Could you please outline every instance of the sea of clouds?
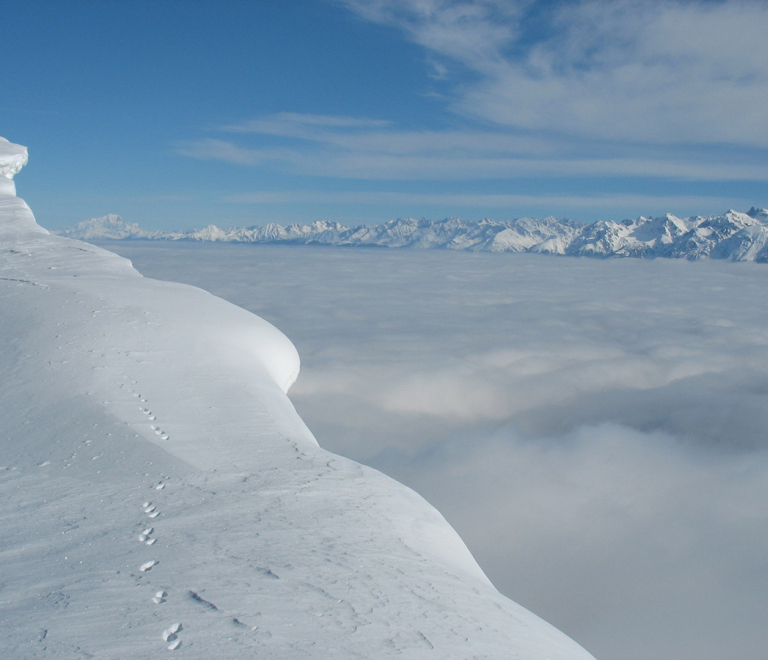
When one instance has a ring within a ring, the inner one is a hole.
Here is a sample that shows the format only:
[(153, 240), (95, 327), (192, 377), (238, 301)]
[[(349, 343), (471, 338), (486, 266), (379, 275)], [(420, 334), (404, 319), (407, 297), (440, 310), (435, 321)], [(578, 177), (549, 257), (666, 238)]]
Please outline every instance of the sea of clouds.
[(663, 260), (607, 260), (400, 250), (171, 243), (111, 242), (106, 247), (129, 257), (144, 275), (196, 284), (275, 323), (297, 346), (304, 366), (290, 397), (322, 446), (383, 470), (423, 494), (453, 523), (497, 588), (574, 637), (601, 660), (729, 660), (764, 657), (768, 609), (768, 267), (764, 265)]

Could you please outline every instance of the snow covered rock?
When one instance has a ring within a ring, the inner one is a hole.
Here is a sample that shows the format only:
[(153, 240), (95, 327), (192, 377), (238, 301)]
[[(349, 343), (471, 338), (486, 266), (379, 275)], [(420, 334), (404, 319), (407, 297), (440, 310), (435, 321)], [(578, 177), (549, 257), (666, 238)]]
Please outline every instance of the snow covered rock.
[[(284, 394), (298, 374), (299, 360), (291, 341), (263, 320), (197, 288), (144, 278), (124, 259), (102, 249), (40, 230), (24, 202), (6, 191), (0, 194), (0, 406), (0, 527), (0, 647), (4, 658), (156, 658), (173, 651), (185, 658), (349, 658), (587, 660), (592, 657), (564, 635), (495, 591), (451, 526), (416, 493), (373, 470), (322, 450)], [(8, 163), (20, 150), (0, 144), (0, 163)]]

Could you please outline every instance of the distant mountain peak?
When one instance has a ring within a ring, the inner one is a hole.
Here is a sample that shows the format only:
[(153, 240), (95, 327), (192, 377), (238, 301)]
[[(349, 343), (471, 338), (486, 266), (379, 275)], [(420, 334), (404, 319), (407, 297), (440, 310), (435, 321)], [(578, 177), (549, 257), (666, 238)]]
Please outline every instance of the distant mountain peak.
[(273, 223), (260, 227), (222, 229), (212, 225), (199, 230), (149, 232), (114, 215), (85, 221), (59, 234), (76, 238), (179, 240), (393, 247), (435, 248), (470, 251), (546, 253), (571, 256), (656, 258), (661, 257), (693, 259), (714, 258), (741, 261), (768, 262), (768, 209), (752, 207), (747, 213), (730, 210), (724, 214), (681, 218), (670, 213), (657, 217), (600, 221), (585, 225), (577, 221), (549, 216), (542, 219), (525, 217), (502, 221), (486, 218), (476, 222), (466, 222), (455, 216), (438, 220), (402, 218), (381, 223), (348, 227), (336, 221), (319, 220), (308, 224), (293, 224), (286, 227)]

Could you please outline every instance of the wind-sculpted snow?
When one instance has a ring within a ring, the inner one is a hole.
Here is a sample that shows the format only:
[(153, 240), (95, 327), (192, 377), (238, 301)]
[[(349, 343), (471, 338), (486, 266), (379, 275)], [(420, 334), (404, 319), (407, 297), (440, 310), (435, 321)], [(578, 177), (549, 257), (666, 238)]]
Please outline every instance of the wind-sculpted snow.
[(269, 323), (197, 288), (142, 278), (127, 260), (99, 248), (39, 230), (23, 201), (0, 194), (1, 399), (0, 434), (0, 623), (0, 647), (4, 658), (156, 658), (175, 651), (183, 658), (446, 658), (588, 660), (591, 656), (558, 631), (497, 592), (441, 515), (412, 491), (377, 472), (321, 449), (284, 394), (298, 373), (298, 357), (291, 343)]
[(14, 176), (28, 162), (28, 155), (26, 147), (20, 145), (12, 144), (4, 138), (0, 137), (0, 194), (15, 196), (15, 188), (12, 182)]
[(308, 225), (295, 224), (285, 227), (273, 223), (259, 227), (223, 229), (210, 225), (203, 229), (182, 231), (146, 231), (134, 223), (125, 223), (119, 216), (111, 215), (82, 222), (59, 234), (80, 239), (131, 239), (176, 240), (389, 247), (440, 248), (458, 250), (500, 252), (529, 252), (573, 256), (607, 257), (682, 258), (693, 260), (712, 258), (740, 261), (768, 262), (768, 210), (753, 208), (747, 213), (730, 211), (723, 215), (679, 218), (669, 214), (663, 217), (616, 221), (600, 221), (587, 225), (572, 220), (549, 217), (544, 219), (520, 218), (509, 221), (483, 220), (477, 223), (451, 218), (438, 221), (401, 219), (377, 225), (366, 225), (350, 228), (335, 222), (318, 221)]

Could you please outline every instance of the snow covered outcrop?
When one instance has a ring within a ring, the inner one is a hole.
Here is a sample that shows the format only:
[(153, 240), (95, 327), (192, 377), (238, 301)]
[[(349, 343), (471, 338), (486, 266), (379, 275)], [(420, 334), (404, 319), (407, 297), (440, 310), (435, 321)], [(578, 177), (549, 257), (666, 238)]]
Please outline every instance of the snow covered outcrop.
[(571, 220), (549, 217), (544, 219), (522, 218), (501, 222), (488, 219), (475, 223), (453, 218), (436, 221), (406, 218), (375, 225), (365, 225), (349, 228), (339, 223), (317, 222), (307, 225), (295, 224), (285, 227), (273, 223), (262, 227), (222, 229), (211, 224), (203, 230), (149, 232), (112, 215), (81, 222), (59, 234), (80, 239), (134, 239), (179, 240), (396, 247), (437, 248), (474, 251), (509, 252), (530, 252), (573, 256), (654, 258), (663, 257), (691, 259), (715, 258), (736, 261), (768, 262), (768, 210), (753, 208), (746, 214), (732, 211), (720, 216), (699, 216), (683, 219), (670, 214), (656, 218), (641, 217), (635, 220), (600, 221), (587, 225)]
[(39, 234), (49, 234), (46, 230), (37, 224), (31, 211), (25, 202), (16, 196), (16, 190), (13, 178), (28, 161), (27, 147), (11, 143), (4, 138), (0, 138), (0, 240), (5, 240), (7, 236), (16, 236), (30, 233)]
[(0, 194), (15, 196), (15, 187), (13, 183), (13, 178), (28, 161), (28, 153), (26, 147), (10, 143), (7, 139), (0, 137)]
[[(7, 192), (0, 194), (0, 374), (0, 498), (0, 644), (4, 658), (155, 658), (175, 650), (184, 658), (348, 658), (588, 660), (591, 656), (553, 627), (496, 592), (452, 528), (418, 494), (375, 471), (320, 449), (284, 393), (298, 373), (298, 355), (289, 340), (264, 320), (196, 288), (144, 278), (124, 259), (89, 244), (44, 233), (22, 201)], [(3, 143), (0, 164), (19, 153)]]

